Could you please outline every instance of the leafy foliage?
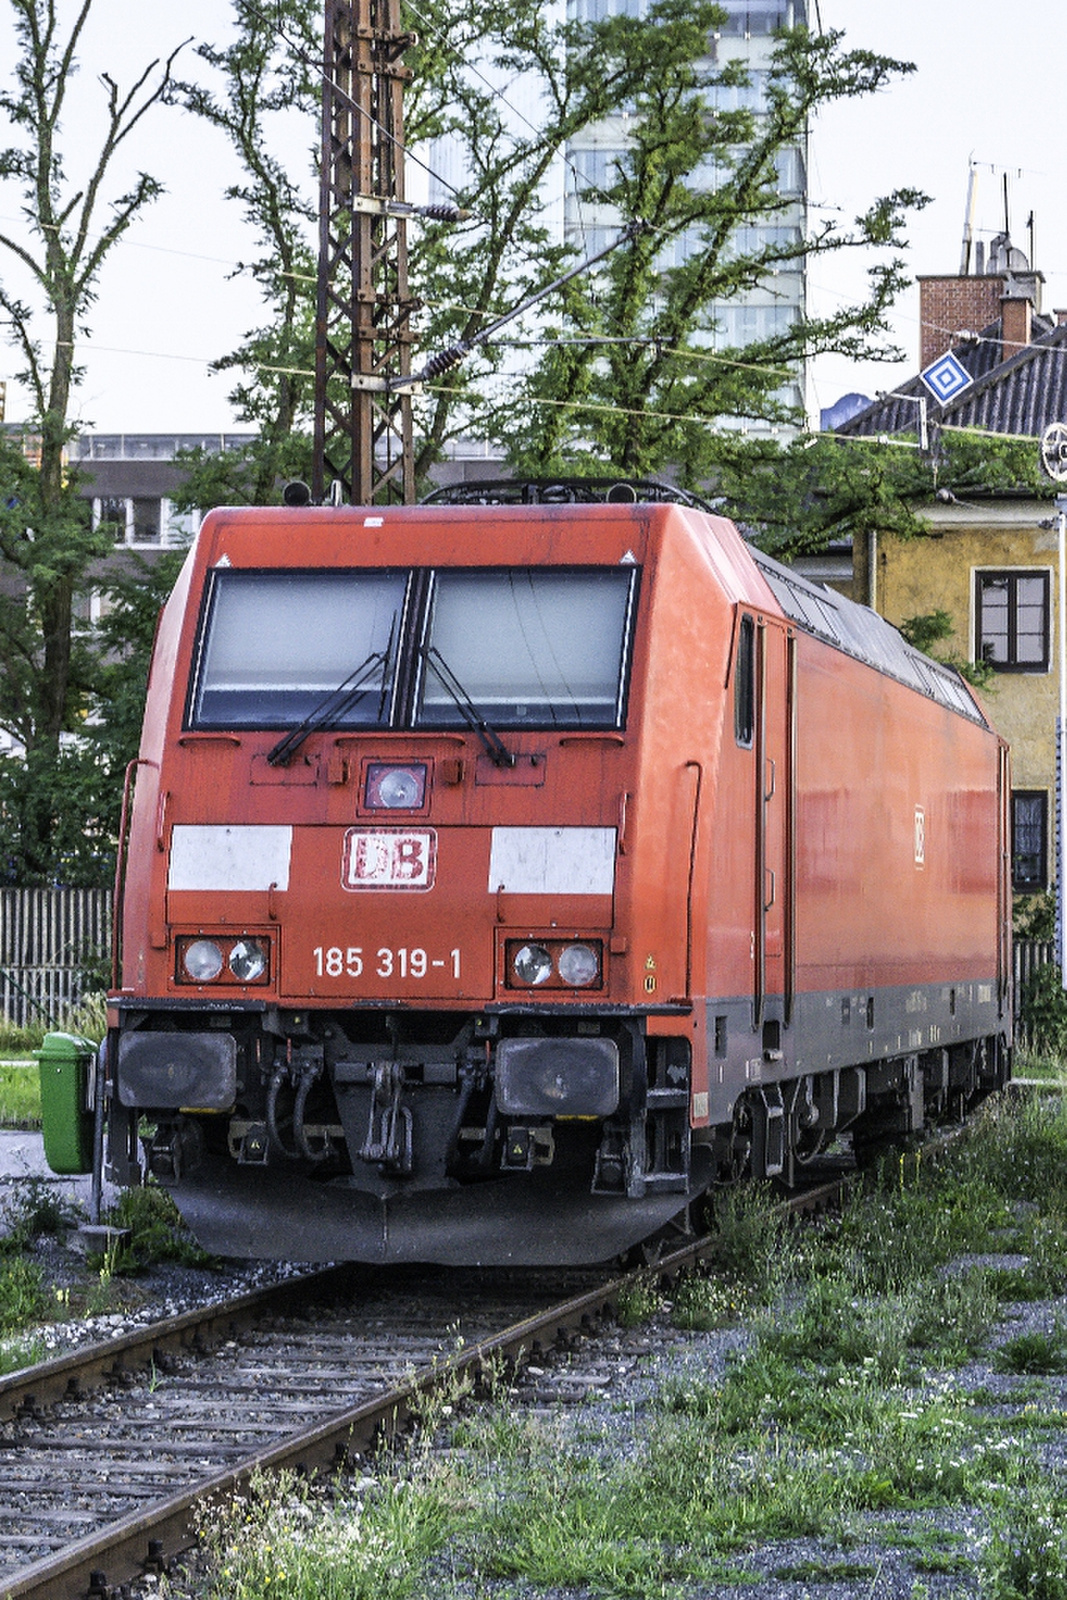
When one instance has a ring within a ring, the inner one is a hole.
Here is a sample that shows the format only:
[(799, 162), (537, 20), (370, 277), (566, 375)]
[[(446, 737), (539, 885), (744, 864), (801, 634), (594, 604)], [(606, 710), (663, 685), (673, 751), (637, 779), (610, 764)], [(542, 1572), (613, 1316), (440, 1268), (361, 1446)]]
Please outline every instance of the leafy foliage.
[(943, 433), (934, 453), (922, 456), (915, 440), (904, 437), (885, 443), (873, 438), (800, 436), (784, 448), (772, 441), (736, 441), (719, 453), (717, 482), (724, 512), (734, 518), (760, 545), (783, 560), (850, 538), (858, 543), (871, 531), (909, 539), (928, 530), (922, 509), (938, 497), (1022, 490), (1036, 496), (1049, 496), (1052, 487), (1042, 475), (1033, 441), (959, 433)]
[[(417, 471), (421, 481), (454, 437), (472, 431), (501, 442), (522, 472), (592, 471), (606, 461), (631, 474), (673, 469), (694, 486), (740, 455), (737, 435), (716, 433), (719, 418), (796, 421), (796, 409), (782, 391), (800, 359), (821, 350), (899, 355), (885, 344), (887, 309), (904, 281), (897, 258), (872, 266), (868, 298), (828, 319), (798, 321), (745, 350), (709, 348), (718, 306), (827, 250), (899, 248), (905, 216), (926, 198), (911, 188), (877, 200), (848, 228), (828, 221), (803, 238), (795, 219), (797, 191), (781, 178), (815, 110), (835, 100), (875, 92), (911, 65), (843, 46), (841, 33), (783, 32), (757, 110), (733, 102), (756, 99), (741, 62), (708, 60), (707, 38), (723, 18), (714, 0), (653, 0), (645, 16), (611, 15), (596, 21), (552, 18), (536, 0), (499, 8), (462, 0), (418, 0), (404, 14), (418, 40), (404, 55), (413, 75), (405, 95), (406, 149), (429, 152), (432, 196), (468, 210), (468, 221), (413, 223), (409, 231), (410, 280), (422, 303), (415, 329), (423, 357), (455, 349), (467, 352), (442, 381), (429, 383), (419, 416)], [(244, 374), (232, 397), (242, 417), (260, 427), (262, 446), (212, 461), (197, 458), (193, 493), (199, 505), (277, 498), (279, 480), (300, 469), (310, 396), (307, 382), (311, 292), (306, 249), (307, 189), (265, 152), (274, 114), (311, 105), (319, 18), (310, 0), (282, 0), (269, 17), (248, 0), (234, 0), (235, 41), (198, 50), (222, 89), (183, 82), (175, 97), (229, 138), (248, 178), (230, 191), (257, 231), (262, 253), (248, 268), (263, 285), (269, 320), (220, 364)], [(625, 222), (639, 225), (596, 274), (575, 277), (541, 308), (483, 341), (488, 326), (556, 282), (586, 252), (561, 238), (547, 210), (572, 144), (594, 129), (625, 147), (607, 180), (596, 185), (570, 170), (577, 207), (611, 235)], [(530, 339), (542, 354), (530, 362), (514, 352)], [(537, 118), (515, 109), (514, 85)]]
[(952, 667), (975, 686), (989, 690), (995, 682), (996, 672), (990, 663), (983, 661), (969, 661), (957, 651), (937, 649), (938, 646), (954, 636), (955, 630), (950, 613), (938, 608), (933, 612), (906, 619), (900, 625), (900, 631), (904, 638), (916, 648)]
[(615, 252), (590, 287), (571, 287), (554, 342), (529, 379), (514, 386), (514, 405), (500, 411), (497, 429), (517, 466), (536, 473), (587, 468), (607, 459), (619, 470), (641, 476), (671, 468), (690, 489), (717, 477), (721, 461), (738, 455), (738, 435), (716, 431), (716, 422), (746, 418), (774, 424), (803, 421), (798, 404), (783, 391), (800, 359), (825, 350), (897, 356), (884, 345), (887, 309), (906, 280), (896, 257), (870, 267), (868, 299), (823, 320), (803, 316), (742, 348), (710, 347), (719, 307), (783, 271), (798, 270), (799, 260), (843, 249), (900, 249), (905, 215), (927, 201), (918, 190), (903, 189), (877, 200), (847, 230), (828, 220), (803, 237), (793, 215), (795, 194), (782, 176), (782, 161), (801, 146), (809, 117), (835, 100), (873, 93), (911, 66), (864, 50), (844, 51), (841, 32), (796, 28), (780, 32), (758, 109), (722, 110), (729, 91), (749, 84), (742, 63), (707, 61), (706, 39), (715, 22), (715, 6), (656, 0), (643, 21), (619, 15), (598, 25), (597, 52), (643, 62), (642, 82), (630, 107), (626, 147), (611, 182), (589, 199), (645, 226), (638, 235)]
[(1059, 964), (1047, 963), (1036, 967), (1025, 984), (1020, 1002), (1020, 1018), (1028, 1034), (1038, 1049), (1051, 1051), (1062, 1059), (1067, 1055), (1067, 994), (1063, 989)]
[[(55, 0), (10, 0), (16, 47), (9, 83), (0, 93), (10, 144), (0, 151), (0, 185), (12, 184), (21, 194), (26, 237), (0, 232), (0, 257), (32, 287), (26, 297), (6, 274), (0, 281), (0, 319), (22, 359), (19, 378), (28, 388), (33, 408), (22, 439), (0, 439), (0, 725), (25, 749), (25, 762), (6, 757), (0, 775), (0, 882), (98, 881), (99, 861), (108, 854), (97, 772), (90, 754), (61, 748), (62, 736), (77, 731), (89, 709), (98, 659), (78, 617), (93, 581), (92, 564), (108, 550), (106, 531), (91, 529), (88, 507), (63, 456), (72, 434), (71, 399), (81, 376), (75, 357), (104, 263), (133, 221), (162, 192), (160, 181), (141, 171), (128, 189), (107, 199), (108, 180), (118, 153), (166, 91), (174, 58), (150, 64), (127, 90), (102, 73), (103, 103), (94, 152), (88, 128), (79, 128), (81, 180), (68, 178), (62, 142), (66, 95), (93, 0), (82, 0), (64, 37)], [(46, 341), (36, 333), (42, 313), (50, 330)], [(84, 819), (87, 842), (83, 849), (76, 837)]]

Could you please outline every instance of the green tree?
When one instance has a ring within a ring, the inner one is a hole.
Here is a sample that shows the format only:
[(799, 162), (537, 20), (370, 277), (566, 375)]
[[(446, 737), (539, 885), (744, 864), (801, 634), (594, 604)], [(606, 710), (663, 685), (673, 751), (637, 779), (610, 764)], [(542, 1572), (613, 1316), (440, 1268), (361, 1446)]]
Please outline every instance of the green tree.
[[(520, 471), (594, 470), (604, 462), (632, 473), (674, 468), (694, 485), (718, 467), (717, 419), (797, 420), (778, 392), (801, 357), (829, 348), (859, 355), (881, 347), (888, 307), (904, 281), (898, 260), (873, 266), (869, 298), (829, 319), (799, 321), (771, 340), (707, 358), (715, 307), (807, 255), (848, 248), (897, 247), (905, 213), (925, 197), (906, 189), (878, 201), (849, 229), (827, 221), (805, 239), (775, 226), (791, 202), (779, 189), (778, 163), (801, 142), (809, 118), (835, 99), (872, 93), (911, 66), (864, 51), (844, 51), (839, 34), (794, 29), (781, 37), (760, 112), (721, 109), (718, 100), (747, 81), (739, 63), (709, 61), (707, 39), (724, 14), (711, 0), (654, 0), (646, 17), (612, 16), (593, 22), (550, 19), (538, 0), (520, 0), (506, 8), (460, 0), (406, 0), (405, 21), (419, 37), (404, 57), (413, 74), (405, 103), (406, 147), (434, 169), (448, 156), (448, 178), (437, 176), (433, 198), (449, 198), (471, 213), (468, 222), (410, 224), (410, 281), (422, 304), (415, 327), (422, 358), (459, 346), (467, 353), (420, 401), (418, 472), (422, 480), (456, 435), (473, 429), (503, 442)], [(282, 415), (272, 370), (288, 324), (280, 288), (293, 247), (282, 239), (306, 213), (297, 202), (279, 210), (257, 177), (266, 126), (254, 113), (257, 95), (273, 108), (271, 83), (290, 83), (311, 100), (319, 18), (302, 0), (280, 0), (269, 20), (253, 5), (233, 0), (237, 45), (200, 51), (205, 62), (224, 73), (227, 103), (185, 85), (183, 103), (225, 132), (250, 179), (235, 190), (265, 247), (259, 269), (273, 321), (223, 362), (242, 368), (241, 417), (253, 422)], [(559, 296), (554, 330), (538, 311), (491, 343), (480, 340), (489, 324), (549, 285), (580, 258), (546, 214), (547, 198), (574, 139), (620, 118), (630, 130), (626, 155), (606, 189), (586, 197), (645, 227), (594, 279), (575, 279)], [(240, 456), (206, 463), (195, 488), (204, 503), (278, 495)], [(512, 346), (526, 336), (549, 341), (543, 357), (520, 371)], [(766, 224), (756, 247), (740, 249), (741, 229)], [(664, 255), (683, 241), (691, 248), (681, 265), (664, 266)], [(301, 392), (305, 423), (311, 390)], [(232, 107), (254, 108), (244, 121)]]
[(0, 281), (0, 318), (23, 360), (19, 378), (28, 388), (32, 410), (21, 443), (37, 460), (32, 469), (15, 443), (6, 441), (0, 457), (3, 494), (0, 522), (0, 724), (24, 746), (24, 762), (7, 757), (2, 773), (6, 871), (25, 883), (50, 881), (64, 852), (58, 841), (69, 816), (68, 797), (57, 776), (69, 761), (60, 751), (60, 736), (81, 726), (93, 680), (94, 653), (78, 632), (77, 605), (89, 582), (90, 565), (107, 549), (107, 538), (91, 529), (87, 509), (65, 464), (72, 396), (81, 376), (75, 353), (96, 293), (101, 268), (135, 217), (162, 192), (160, 182), (141, 172), (127, 190), (108, 197), (108, 180), (117, 156), (147, 113), (165, 94), (174, 57), (150, 64), (128, 90), (104, 73), (102, 127), (95, 150), (80, 129), (79, 164), (86, 175), (76, 183), (67, 174), (62, 147), (62, 124), (68, 88), (93, 0), (82, 0), (66, 34), (61, 29), (55, 0), (8, 0), (16, 45), (11, 85), (0, 88), (0, 108), (7, 118), (11, 143), (0, 151), (0, 180), (22, 192), (23, 231), (0, 231), (7, 271)]
[(591, 286), (570, 285), (564, 316), (531, 378), (516, 385), (512, 408), (498, 411), (498, 433), (518, 467), (533, 472), (592, 469), (599, 461), (636, 476), (670, 469), (691, 489), (708, 483), (737, 446), (736, 419), (802, 424), (803, 415), (782, 389), (801, 360), (831, 349), (849, 355), (900, 355), (885, 345), (888, 309), (906, 280), (896, 257), (872, 265), (868, 298), (827, 318), (797, 317), (770, 336), (734, 349), (713, 343), (718, 308), (799, 264), (833, 251), (900, 249), (904, 219), (927, 198), (912, 188), (879, 199), (849, 228), (828, 219), (802, 236), (789, 219), (795, 200), (779, 176), (789, 156), (803, 148), (806, 127), (817, 112), (837, 100), (873, 94), (911, 66), (864, 50), (845, 50), (841, 32), (814, 33), (801, 26), (779, 34), (758, 109), (722, 110), (724, 93), (748, 82), (740, 62), (709, 60), (706, 40), (719, 14), (714, 4), (654, 0), (644, 21), (617, 15), (597, 25), (597, 48), (640, 64), (640, 88), (630, 108), (628, 139), (611, 183), (598, 196), (622, 219), (640, 219), (647, 227), (613, 255)]
[(1021, 491), (1037, 496), (1049, 496), (1055, 488), (1042, 474), (1034, 441), (976, 433), (945, 431), (935, 443), (933, 451), (923, 454), (914, 435), (885, 442), (873, 437), (799, 436), (785, 447), (772, 440), (727, 439), (717, 454), (716, 485), (723, 510), (763, 547), (783, 560), (825, 549), (828, 543), (850, 539), (858, 542), (870, 531), (907, 538), (926, 531), (922, 508), (937, 496), (965, 498), (974, 492)]

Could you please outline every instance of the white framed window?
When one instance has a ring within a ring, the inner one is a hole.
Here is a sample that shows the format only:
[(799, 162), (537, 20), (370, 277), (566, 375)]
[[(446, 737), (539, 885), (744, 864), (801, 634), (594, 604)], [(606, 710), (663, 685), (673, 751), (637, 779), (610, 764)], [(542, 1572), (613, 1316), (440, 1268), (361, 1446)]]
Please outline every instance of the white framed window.
[(1042, 568), (976, 570), (974, 576), (975, 658), (1002, 672), (1048, 672), (1051, 661), (1051, 572)]

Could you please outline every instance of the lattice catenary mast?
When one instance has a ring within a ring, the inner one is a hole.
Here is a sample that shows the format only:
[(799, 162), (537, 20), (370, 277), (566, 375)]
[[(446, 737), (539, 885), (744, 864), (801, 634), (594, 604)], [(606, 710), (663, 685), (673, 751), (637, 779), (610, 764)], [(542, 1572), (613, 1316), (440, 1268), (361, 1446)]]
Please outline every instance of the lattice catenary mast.
[(411, 387), (396, 389), (396, 381), (410, 375), (410, 301), (407, 280), (406, 206), (403, 189), (403, 85), (411, 75), (400, 59), (415, 37), (400, 30), (399, 0), (327, 0), (325, 22), (313, 474), (312, 497), (316, 503), (338, 495), (342, 503), (412, 502), (415, 496)]

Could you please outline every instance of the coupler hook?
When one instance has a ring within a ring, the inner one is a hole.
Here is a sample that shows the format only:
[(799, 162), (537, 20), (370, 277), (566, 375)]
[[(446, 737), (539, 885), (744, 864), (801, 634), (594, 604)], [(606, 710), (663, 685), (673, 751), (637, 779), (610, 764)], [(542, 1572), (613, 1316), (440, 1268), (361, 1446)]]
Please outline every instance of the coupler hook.
[(412, 1169), (412, 1114), (410, 1108), (400, 1105), (404, 1081), (404, 1068), (397, 1062), (381, 1062), (374, 1065), (370, 1110), (367, 1135), (359, 1154), (363, 1161), (376, 1164), (398, 1175), (408, 1175)]

